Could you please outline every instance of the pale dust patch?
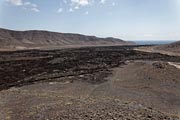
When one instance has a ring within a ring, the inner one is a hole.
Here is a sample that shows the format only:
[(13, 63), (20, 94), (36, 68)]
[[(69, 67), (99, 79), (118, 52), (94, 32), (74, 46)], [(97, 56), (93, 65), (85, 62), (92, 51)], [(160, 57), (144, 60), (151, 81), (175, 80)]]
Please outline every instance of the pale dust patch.
[(168, 64), (173, 66), (179, 69), (180, 69), (180, 63), (170, 62), (168, 62)]

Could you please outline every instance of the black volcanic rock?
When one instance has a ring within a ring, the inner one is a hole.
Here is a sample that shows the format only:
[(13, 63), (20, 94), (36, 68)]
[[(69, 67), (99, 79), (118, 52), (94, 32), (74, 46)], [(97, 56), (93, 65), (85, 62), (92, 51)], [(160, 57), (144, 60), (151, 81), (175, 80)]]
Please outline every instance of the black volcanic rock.
[(45, 31), (29, 30), (31, 31), (16, 31), (4, 29), (0, 29), (0, 48), (3, 49), (22, 49), (31, 48), (46, 47), (59, 46), (57, 47), (72, 46), (92, 46), (111, 45), (131, 45), (135, 43), (129, 42), (128, 42), (118, 39), (109, 37), (107, 38), (100, 38), (93, 36), (87, 36), (78, 34), (62, 33), (53, 32)]

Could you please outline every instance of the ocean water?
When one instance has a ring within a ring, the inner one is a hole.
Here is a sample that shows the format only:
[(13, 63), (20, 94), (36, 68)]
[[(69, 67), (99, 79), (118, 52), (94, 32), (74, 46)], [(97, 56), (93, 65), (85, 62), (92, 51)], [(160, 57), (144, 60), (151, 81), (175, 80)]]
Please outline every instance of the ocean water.
[(151, 40), (146, 41), (148, 40), (144, 40), (140, 41), (142, 40), (138, 40), (136, 41), (132, 41), (134, 42), (138, 45), (156, 45), (167, 44), (175, 42), (175, 40), (155, 40), (149, 41)]

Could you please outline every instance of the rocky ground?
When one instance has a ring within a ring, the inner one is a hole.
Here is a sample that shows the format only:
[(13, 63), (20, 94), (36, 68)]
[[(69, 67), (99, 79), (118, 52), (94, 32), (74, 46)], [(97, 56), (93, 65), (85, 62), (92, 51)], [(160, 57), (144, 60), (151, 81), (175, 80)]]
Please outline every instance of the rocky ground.
[(179, 115), (180, 105), (180, 72), (178, 68), (168, 63), (180, 63), (180, 57), (164, 55), (157, 53), (149, 53), (133, 50), (135, 46), (128, 47), (126, 46), (116, 46), (112, 47), (96, 47), (56, 50), (32, 50), (8, 52), (1, 52), (0, 61), (0, 91), (0, 119), (4, 120), (50, 120), (73, 119), (116, 119), (129, 120), (133, 119), (146, 120), (177, 120)]

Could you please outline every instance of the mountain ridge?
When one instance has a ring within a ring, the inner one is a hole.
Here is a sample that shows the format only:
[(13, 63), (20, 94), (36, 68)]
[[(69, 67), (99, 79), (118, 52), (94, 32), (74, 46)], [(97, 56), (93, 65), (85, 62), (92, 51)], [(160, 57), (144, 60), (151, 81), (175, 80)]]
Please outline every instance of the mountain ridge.
[(112, 38), (113, 37), (102, 38), (94, 36), (90, 36), (74, 33), (66, 33), (54, 32), (42, 30), (34, 30), (20, 31), (10, 30), (2, 28), (0, 28), (0, 48), (11, 49), (19, 49), (38, 48), (48, 47), (57, 46), (61, 47), (68, 46), (89, 46), (114, 45), (133, 45), (134, 43), (121, 40), (122, 39)]

